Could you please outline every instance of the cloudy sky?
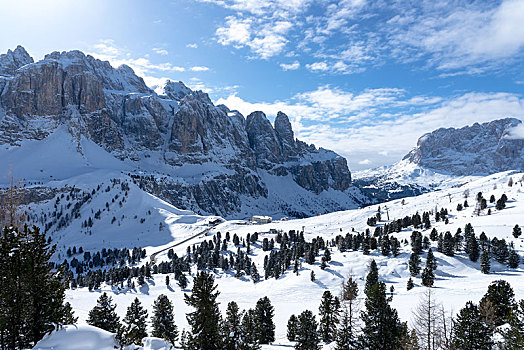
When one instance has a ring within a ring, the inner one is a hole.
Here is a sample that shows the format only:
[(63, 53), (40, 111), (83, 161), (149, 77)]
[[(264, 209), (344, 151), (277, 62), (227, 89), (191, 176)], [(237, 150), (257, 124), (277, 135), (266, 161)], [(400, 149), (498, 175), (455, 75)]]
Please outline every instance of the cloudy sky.
[(154, 88), (167, 79), (184, 81), (188, 86), (208, 92), (212, 99), (246, 115), (255, 110), (263, 110), (272, 121), (279, 109), (289, 115), (298, 138), (323, 147), (333, 149), (347, 158), (352, 171), (395, 163), (415, 145), (419, 136), (440, 127), (456, 127), (510, 116), (524, 119), (524, 0), (487, 1), (321, 0), (153, 0), (149, 1), (127, 0), (3, 0), (0, 15), (0, 52), (22, 44), (36, 60), (52, 51), (78, 49), (117, 65), (128, 64)]

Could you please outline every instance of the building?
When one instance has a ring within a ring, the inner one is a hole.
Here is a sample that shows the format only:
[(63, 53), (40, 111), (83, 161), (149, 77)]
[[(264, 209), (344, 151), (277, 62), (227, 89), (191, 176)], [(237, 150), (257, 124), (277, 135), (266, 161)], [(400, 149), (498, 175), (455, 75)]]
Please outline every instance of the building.
[(252, 222), (255, 223), (270, 223), (272, 222), (272, 218), (269, 216), (253, 216), (252, 218)]

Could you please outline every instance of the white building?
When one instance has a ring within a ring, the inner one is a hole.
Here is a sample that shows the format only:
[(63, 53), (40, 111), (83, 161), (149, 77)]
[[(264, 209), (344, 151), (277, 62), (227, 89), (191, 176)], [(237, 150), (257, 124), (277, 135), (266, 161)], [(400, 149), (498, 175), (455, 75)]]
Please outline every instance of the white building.
[(272, 222), (272, 218), (269, 216), (253, 216), (252, 218), (252, 222), (257, 223), (270, 223)]

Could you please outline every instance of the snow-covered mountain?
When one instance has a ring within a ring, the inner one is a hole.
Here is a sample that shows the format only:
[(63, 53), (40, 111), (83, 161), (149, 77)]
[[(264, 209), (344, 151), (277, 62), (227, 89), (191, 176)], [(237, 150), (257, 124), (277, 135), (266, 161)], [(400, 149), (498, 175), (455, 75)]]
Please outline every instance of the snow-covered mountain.
[(358, 172), (354, 174), (354, 184), (360, 187), (363, 192), (379, 201), (416, 195), (429, 191), (457, 186), (493, 173), (511, 170), (524, 171), (524, 138), (519, 130), (523, 125), (521, 120), (513, 118), (504, 118), (481, 124), (476, 123), (472, 125), (457, 129), (453, 128), (442, 128), (426, 134), (420, 137), (415, 148), (411, 151), (400, 161), (392, 165)]
[(367, 199), (351, 184), (351, 174), (344, 158), (331, 151), (309, 145), (295, 138), (288, 117), (280, 111), (272, 125), (263, 112), (254, 112), (245, 118), (238, 111), (231, 111), (225, 106), (215, 106), (205, 93), (191, 90), (180, 82), (167, 82), (162, 95), (155, 94), (126, 64), (116, 68), (79, 51), (53, 52), (36, 63), (21, 46), (0, 57), (0, 172), (5, 173), (11, 163), (16, 177), (54, 187), (58, 181), (65, 185), (76, 182), (73, 178), (100, 170), (111, 171), (119, 178), (122, 173), (135, 177), (141, 188), (183, 209), (189, 209), (202, 214), (214, 214), (226, 217), (243, 217), (254, 214), (300, 217), (357, 207)]

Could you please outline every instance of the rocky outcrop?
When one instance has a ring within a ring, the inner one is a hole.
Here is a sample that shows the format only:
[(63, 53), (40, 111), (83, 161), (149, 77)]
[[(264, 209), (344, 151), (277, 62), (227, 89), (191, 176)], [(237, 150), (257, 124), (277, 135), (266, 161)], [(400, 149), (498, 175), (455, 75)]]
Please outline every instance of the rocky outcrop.
[(6, 76), (10, 76), (14, 75), (15, 71), (19, 68), (23, 66), (34, 62), (32, 58), (23, 47), (19, 45), (15, 50), (8, 50), (6, 54), (0, 54), (0, 75)]
[(422, 136), (417, 143), (417, 147), (403, 158), (420, 166), (440, 172), (455, 175), (484, 175), (507, 170), (524, 170), (524, 139), (514, 136), (512, 132), (516, 126), (522, 126), (522, 121), (514, 118), (505, 118), (481, 124), (476, 123), (459, 129), (451, 128), (442, 128)]
[[(291, 202), (303, 198), (306, 209), (299, 215), (309, 215), (316, 212), (325, 212), (326, 208), (346, 209), (357, 205), (348, 191), (351, 185), (351, 176), (345, 159), (330, 151), (318, 148), (295, 139), (289, 118), (282, 112), (277, 113), (273, 126), (263, 112), (252, 112), (247, 118), (223, 105), (215, 106), (207, 94), (189, 89), (181, 82), (167, 81), (163, 94), (157, 95), (127, 66), (113, 67), (107, 62), (101, 61), (79, 51), (53, 52), (35, 64), (23, 48), (19, 47), (0, 57), (0, 71), (4, 76), (0, 81), (0, 144), (19, 145), (26, 139), (43, 140), (60, 127), (66, 128), (78, 142), (78, 150), (82, 153), (81, 140), (90, 140), (127, 164), (136, 164), (138, 174), (150, 173), (140, 180), (144, 188), (182, 208), (189, 208), (199, 212), (224, 215), (249, 211), (246, 206), (255, 205), (260, 198), (271, 208), (269, 197), (280, 191), (280, 187), (296, 186), (299, 198), (280, 199), (275, 211), (286, 214)], [(332, 198), (328, 195), (323, 197), (324, 202), (313, 204), (312, 197), (329, 190), (345, 192)]]

